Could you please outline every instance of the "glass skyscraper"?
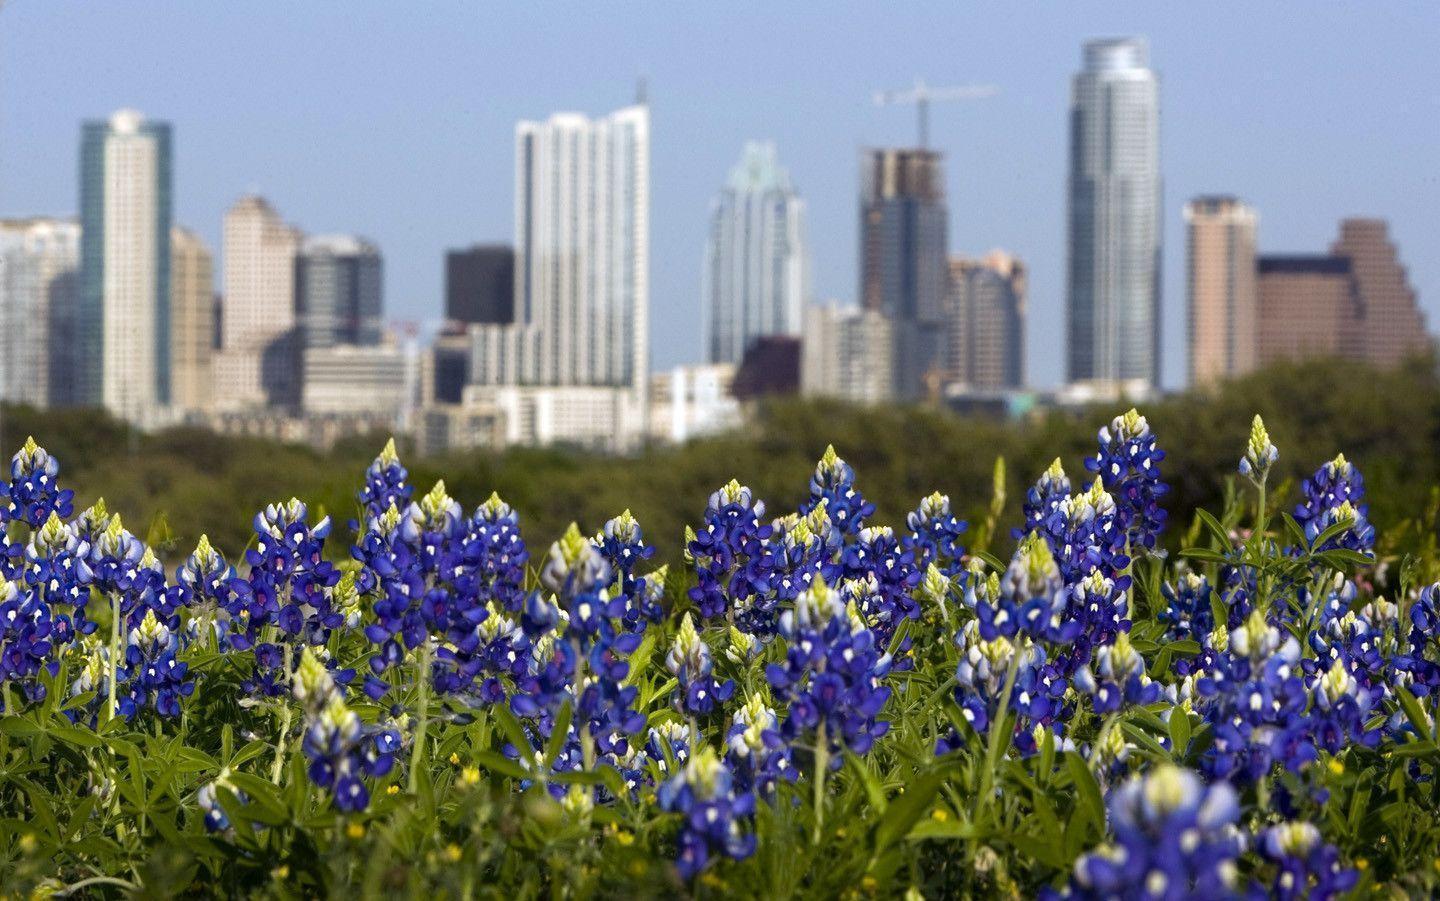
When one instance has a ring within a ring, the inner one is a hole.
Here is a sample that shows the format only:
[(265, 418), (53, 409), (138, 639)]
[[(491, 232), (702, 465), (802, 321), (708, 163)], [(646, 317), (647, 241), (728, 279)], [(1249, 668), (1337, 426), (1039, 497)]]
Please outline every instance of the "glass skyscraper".
[(724, 187), (713, 202), (702, 279), (702, 322), (706, 359), (712, 363), (740, 363), (754, 341), (765, 335), (799, 335), (808, 279), (808, 261), (804, 241), (803, 204), (791, 184), (788, 172), (780, 165), (773, 143), (749, 142)]
[(1158, 386), (1160, 370), (1160, 308), (1161, 184), (1159, 165), (1157, 77), (1148, 66), (1148, 49), (1143, 39), (1104, 39), (1085, 43), (1083, 69), (1073, 78), (1071, 103), (1068, 232), (1068, 377), (1071, 382), (1092, 381), (1145, 388)]
[(307, 238), (296, 260), (296, 300), (303, 348), (331, 347), (339, 344), (373, 346), (381, 342), (383, 302), (382, 261), (378, 249), (368, 241), (348, 235), (325, 235)]
[(83, 405), (101, 405), (124, 420), (139, 421), (169, 402), (171, 221), (172, 217), (171, 129), (168, 123), (148, 121), (137, 111), (125, 109), (117, 112), (107, 121), (83, 124), (80, 160), (81, 259), (80, 298), (77, 320), (76, 401)]

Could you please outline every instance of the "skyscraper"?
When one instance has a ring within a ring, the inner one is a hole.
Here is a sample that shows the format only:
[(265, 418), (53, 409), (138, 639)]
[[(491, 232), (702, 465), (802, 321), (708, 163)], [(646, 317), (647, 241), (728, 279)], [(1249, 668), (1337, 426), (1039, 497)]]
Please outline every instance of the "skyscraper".
[(516, 325), (537, 329), (540, 339), (539, 384), (627, 387), (642, 396), (648, 387), (648, 309), (649, 111), (645, 105), (635, 105), (595, 119), (574, 113), (557, 113), (544, 122), (522, 121), (516, 127)]
[(1190, 385), (1203, 385), (1248, 373), (1256, 367), (1258, 359), (1258, 292), (1256, 278), (1256, 244), (1257, 216), (1251, 208), (1234, 197), (1210, 196), (1195, 198), (1184, 207), (1187, 228), (1188, 378)]
[(172, 212), (171, 129), (167, 123), (148, 121), (136, 110), (123, 109), (104, 121), (83, 124), (80, 158), (81, 288), (77, 330), (77, 400), (85, 404), (100, 404), (115, 415), (132, 422), (148, 419), (170, 401), (170, 236)]
[(300, 230), (287, 224), (265, 199), (251, 194), (236, 201), (224, 219), (222, 336), (224, 349), (216, 356), (216, 380), (225, 390), (217, 392), (216, 401), (228, 409), (250, 409), (268, 406), (293, 406), (299, 399), (299, 363), (296, 335), (295, 262), (303, 236)]
[(895, 346), (891, 359), (896, 368), (891, 384), (899, 398), (912, 399), (925, 395), (927, 378), (941, 366), (944, 309), (948, 291), (947, 220), (942, 159), (938, 152), (922, 149), (879, 149), (866, 152), (862, 162), (861, 223), (861, 300), (863, 309), (878, 312), (892, 320)]
[(326, 235), (307, 238), (296, 260), (296, 301), (300, 324), (300, 340), (303, 348), (331, 347), (339, 344), (373, 346), (380, 344), (383, 306), (382, 260), (378, 248), (364, 239), (347, 235)]
[(1071, 94), (1068, 233), (1068, 378), (1072, 381), (1098, 381), (1120, 387), (1154, 388), (1160, 381), (1160, 304), (1161, 182), (1159, 169), (1158, 84), (1154, 72), (1148, 68), (1148, 49), (1143, 39), (1109, 39), (1086, 42), (1083, 69), (1073, 79)]
[(892, 399), (895, 393), (893, 381), (896, 369), (892, 357), (895, 350), (894, 320), (880, 310), (839, 306), (832, 304), (813, 304), (805, 310), (806, 321), (801, 352), (801, 388), (804, 395), (836, 398), (857, 403), (876, 404)]
[(463, 325), (476, 324), (507, 324), (514, 321), (515, 276), (515, 253), (511, 247), (502, 245), (476, 245), (466, 249), (449, 251), (446, 255), (446, 317), (450, 322)]
[(740, 363), (753, 342), (762, 336), (799, 334), (801, 313), (808, 288), (808, 264), (804, 234), (804, 206), (791, 184), (788, 172), (780, 166), (774, 144), (767, 142), (747, 142), (740, 160), (731, 171), (726, 185), (713, 201), (702, 275), (702, 327), (706, 359), (713, 363)]
[(173, 405), (180, 410), (203, 411), (209, 408), (212, 395), (212, 346), (214, 331), (214, 283), (212, 254), (198, 235), (184, 228), (174, 227), (171, 236), (171, 389)]
[(1418, 308), (1415, 293), (1409, 283), (1405, 267), (1399, 262), (1396, 249), (1388, 238), (1386, 221), (1379, 219), (1351, 218), (1341, 222), (1339, 239), (1332, 245), (1331, 254), (1347, 257), (1351, 262), (1351, 270), (1364, 312), (1364, 355), (1369, 362), (1380, 367), (1394, 366), (1409, 355), (1425, 351), (1430, 345), (1423, 314)]
[(944, 363), (949, 377), (971, 389), (988, 390), (1021, 388), (1025, 383), (1024, 332), (1027, 277), (1025, 265), (1012, 255), (996, 249), (979, 260), (960, 257), (952, 258), (950, 265), (949, 319)]
[(1351, 260), (1342, 256), (1287, 255), (1258, 257), (1257, 264), (1259, 310), (1258, 337), (1258, 360), (1261, 365), (1312, 357), (1333, 357), (1361, 360), (1364, 356), (1364, 308), (1353, 277)]
[(73, 220), (45, 218), (0, 221), (0, 400), (40, 407), (59, 406), (71, 403), (75, 314), (77, 298), (80, 228)]

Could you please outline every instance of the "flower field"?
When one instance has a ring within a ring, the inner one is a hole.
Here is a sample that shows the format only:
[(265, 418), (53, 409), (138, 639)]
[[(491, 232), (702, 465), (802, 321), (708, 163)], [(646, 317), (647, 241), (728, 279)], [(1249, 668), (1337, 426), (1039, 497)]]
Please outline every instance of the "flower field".
[[(1288, 496), (1269, 483), (1279, 453), (1257, 416), (1224, 508), (1167, 523), (1163, 441), (1133, 409), (1101, 429), (1090, 457), (1052, 463), (1026, 495), (1021, 522), (1003, 522), (1003, 490), (979, 523), (960, 521), (946, 495), (925, 496), (897, 529), (875, 526), (863, 479), (831, 449), (817, 464), (800, 508), (775, 512), (738, 480), (718, 487), (683, 536), (650, 536), (628, 511), (549, 543), (523, 537), (520, 514), (495, 495), (468, 512), (439, 485), (415, 487), (391, 444), (373, 461), (342, 523), (292, 498), (257, 513), (249, 546), (219, 549), (205, 539), (173, 571), (102, 502), (78, 511), (57, 460), (32, 440), (16, 454), (0, 492), (0, 893), (20, 897), (237, 896), (628, 897), (664, 896), (1218, 898), (1430, 897), (1440, 891), (1440, 573), (1433, 556), (1378, 553), (1358, 466), (1337, 455)], [(683, 541), (683, 565), (655, 566), (653, 542)]]

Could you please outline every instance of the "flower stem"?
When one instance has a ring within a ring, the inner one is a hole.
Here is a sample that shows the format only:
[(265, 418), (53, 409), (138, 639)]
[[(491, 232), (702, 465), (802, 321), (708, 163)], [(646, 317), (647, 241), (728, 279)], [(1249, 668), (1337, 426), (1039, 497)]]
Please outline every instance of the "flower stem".
[(409, 792), (414, 795), (418, 790), (419, 772), (424, 760), (424, 748), (428, 727), (429, 712), (430, 652), (430, 641), (428, 637), (421, 643), (421, 651), (417, 664), (418, 672), (417, 676), (419, 693), (418, 708), (419, 724), (413, 748), (408, 783)]
[(108, 666), (107, 721), (114, 719), (117, 709), (117, 686), (122, 624), (121, 598), (118, 592), (111, 595), (112, 621)]
[(292, 714), (289, 695), (291, 677), (291, 662), (292, 650), (288, 642), (284, 642), (283, 652), (283, 670), (285, 691), (281, 697), (280, 730), (276, 745), (276, 755), (272, 766), (271, 781), (278, 786), (283, 772), (285, 751)]
[[(987, 733), (986, 765), (983, 771), (979, 797), (980, 811), (987, 814), (993, 799), (993, 786), (1001, 752), (1001, 735), (1008, 730), (1008, 709), (1019, 667), (1020, 656), (1026, 649), (1018, 642), (1022, 640), (1018, 637), (1005, 677), (997, 711), (988, 728)], [(1012, 736), (1006, 735), (1006, 748), (1008, 748)]]
[(829, 758), (828, 739), (826, 733), (826, 723), (822, 716), (816, 732), (814, 789), (814, 823), (811, 844), (818, 845), (820, 841), (824, 816), (826, 779), (829, 767)]

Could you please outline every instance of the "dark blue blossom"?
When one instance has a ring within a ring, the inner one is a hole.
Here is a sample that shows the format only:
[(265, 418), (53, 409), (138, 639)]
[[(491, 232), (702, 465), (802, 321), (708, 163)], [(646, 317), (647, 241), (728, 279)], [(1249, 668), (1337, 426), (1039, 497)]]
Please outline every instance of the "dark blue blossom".
[(764, 599), (771, 591), (771, 571), (775, 562), (766, 542), (772, 531), (771, 526), (762, 522), (764, 503), (755, 499), (749, 489), (732, 480), (710, 496), (705, 515), (705, 522), (699, 531), (687, 529), (686, 560), (694, 566), (698, 584), (689, 590), (689, 597), (697, 606), (701, 617), (707, 619), (733, 614), (736, 607), (751, 605), (757, 598)]
[(810, 483), (810, 497), (800, 510), (802, 514), (808, 513), (823, 500), (826, 504), (828, 516), (842, 535), (858, 533), (864, 526), (866, 518), (873, 514), (875, 507), (865, 499), (855, 487), (855, 474), (853, 468), (836, 454), (833, 446), (827, 445), (826, 451), (818, 463)]
[[(47, 690), (39, 678), (43, 672), (55, 677), (59, 669), (57, 646), (65, 644), (70, 638), (70, 625), (67, 617), (55, 615), (38, 590), (23, 583), (0, 581), (0, 682), (6, 686), (4, 699), (13, 703), (10, 687), (17, 687), (27, 701), (36, 702), (44, 699)], [(3, 710), (9, 715), (17, 710)]]
[(29, 437), (23, 447), (12, 457), (9, 485), (0, 484), (0, 507), (4, 512), (3, 520), (23, 523), (36, 530), (54, 514), (64, 518), (71, 516), (73, 508), (73, 492), (58, 485), (59, 462)]
[(1062, 461), (1057, 457), (1027, 492), (1023, 503), (1024, 527), (1013, 530), (1013, 537), (1018, 538), (1037, 530), (1044, 531), (1052, 515), (1063, 501), (1069, 497), (1072, 489), (1070, 480), (1064, 471)]
[(1375, 533), (1368, 520), (1368, 506), (1364, 501), (1364, 482), (1360, 471), (1341, 454), (1333, 460), (1323, 465), (1302, 484), (1303, 502), (1294, 507), (1294, 518), (1304, 531), (1307, 539), (1312, 543), (1329, 528), (1343, 523), (1350, 526), (1315, 550), (1342, 548), (1363, 552), (1373, 550)]
[(952, 514), (949, 496), (936, 492), (923, 499), (918, 507), (907, 516), (907, 524), (911, 532), (904, 540), (905, 547), (912, 553), (915, 566), (922, 570), (932, 563), (938, 565), (942, 573), (953, 578), (965, 573), (963, 535), (968, 528), (968, 523)]
[(1163, 763), (1141, 777), (1134, 777), (1112, 792), (1107, 803), (1114, 841), (1078, 858), (1067, 895), (1078, 898), (1193, 899), (1203, 901), (1236, 896), (1236, 862), (1243, 845), (1235, 826), (1239, 813), (1235, 792), (1224, 782), (1206, 786), (1194, 772)]
[(365, 472), (365, 484), (356, 497), (363, 508), (365, 521), (381, 515), (392, 506), (403, 510), (409, 505), (414, 489), (407, 483), (408, 473), (396, 453), (395, 441), (391, 437), (382, 451)]
[(302, 748), (309, 761), (308, 774), (314, 784), (329, 791), (336, 809), (345, 813), (363, 811), (369, 804), (369, 789), (364, 779), (381, 777), (388, 773), (400, 748), (400, 735), (392, 728), (365, 725), (354, 711), (347, 706), (342, 690), (333, 680), (326, 667), (306, 648), (294, 675), (293, 692), (307, 712)]
[(1159, 465), (1166, 453), (1156, 447), (1156, 440), (1145, 418), (1132, 408), (1098, 432), (1099, 454), (1084, 461), (1088, 470), (1097, 474), (1116, 504), (1118, 526), (1126, 535), (1131, 548), (1153, 549), (1166, 521), (1167, 513), (1159, 504), (1169, 488), (1161, 479)]
[(714, 711), (717, 704), (728, 701), (733, 694), (735, 685), (732, 680), (717, 681), (713, 673), (713, 661), (710, 650), (695, 628), (690, 615), (686, 613), (681, 622), (674, 642), (666, 657), (666, 667), (676, 677), (678, 684), (674, 702), (677, 709), (685, 716), (705, 716)]
[(756, 843), (752, 829), (755, 801), (753, 793), (736, 790), (731, 772), (708, 746), (697, 752), (682, 771), (664, 783), (656, 795), (663, 810), (681, 814), (683, 823), (678, 841), (680, 854), (676, 863), (683, 879), (692, 879), (704, 869), (713, 854), (722, 854), (736, 860), (743, 860), (754, 852)]
[(1311, 823), (1291, 821), (1272, 826), (1263, 831), (1259, 845), (1264, 856), (1275, 865), (1276, 871), (1270, 886), (1271, 896), (1279, 901), (1326, 901), (1342, 896), (1355, 886), (1358, 880), (1358, 871), (1342, 866), (1337, 848), (1323, 841), (1318, 828)]

